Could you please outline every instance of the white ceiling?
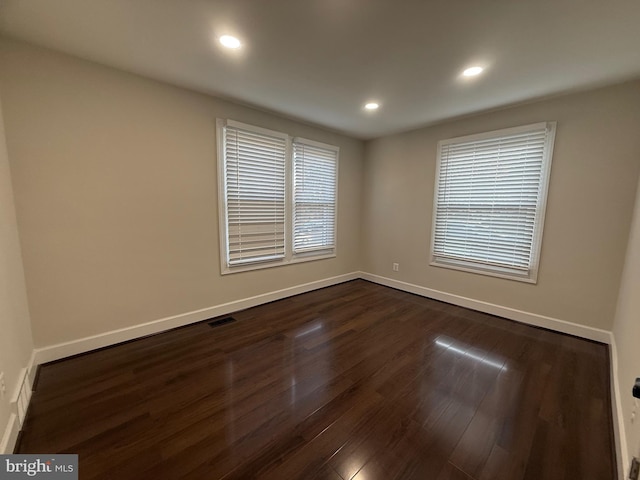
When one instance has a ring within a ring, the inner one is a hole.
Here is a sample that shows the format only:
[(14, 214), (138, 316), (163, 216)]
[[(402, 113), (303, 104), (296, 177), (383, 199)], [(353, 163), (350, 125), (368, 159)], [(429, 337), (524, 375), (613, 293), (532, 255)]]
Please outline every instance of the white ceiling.
[[(640, 77), (640, 0), (0, 0), (0, 30), (1, 34), (186, 87), (232, 99), (348, 133), (359, 138), (370, 138), (488, 109), (558, 93)], [(240, 51), (224, 51), (215, 40), (224, 33), (238, 36), (244, 44)], [(469, 65), (485, 65), (486, 73), (477, 78), (462, 80), (459, 73)], [(383, 106), (375, 113), (363, 112), (362, 105), (372, 98)]]

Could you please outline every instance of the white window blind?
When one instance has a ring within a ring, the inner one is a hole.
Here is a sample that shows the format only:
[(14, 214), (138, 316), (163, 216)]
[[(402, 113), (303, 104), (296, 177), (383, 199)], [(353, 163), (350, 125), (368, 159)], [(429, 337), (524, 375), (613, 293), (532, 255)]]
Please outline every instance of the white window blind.
[(439, 142), (439, 153), (432, 248), (433, 264), (477, 271), (531, 281), (536, 280), (541, 233), (556, 123), (543, 123)]
[(226, 222), (226, 258), (227, 266), (232, 266), (258, 262), (271, 261), (283, 258), (285, 254), (285, 172), (287, 141), (286, 135), (247, 126), (239, 126), (228, 121), (223, 130), (225, 208)]
[(293, 143), (293, 170), (294, 174), (293, 197), (293, 252), (297, 254), (318, 251), (331, 251), (335, 249), (336, 237), (336, 197), (338, 149), (302, 139), (295, 139)]

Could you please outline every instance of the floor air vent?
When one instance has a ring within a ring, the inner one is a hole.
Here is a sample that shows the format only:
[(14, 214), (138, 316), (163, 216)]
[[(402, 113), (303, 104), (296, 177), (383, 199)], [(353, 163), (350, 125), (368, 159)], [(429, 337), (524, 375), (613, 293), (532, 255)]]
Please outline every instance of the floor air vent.
[(225, 317), (220, 319), (209, 322), (208, 323), (209, 326), (213, 328), (227, 324), (231, 323), (236, 322), (236, 319), (232, 317)]

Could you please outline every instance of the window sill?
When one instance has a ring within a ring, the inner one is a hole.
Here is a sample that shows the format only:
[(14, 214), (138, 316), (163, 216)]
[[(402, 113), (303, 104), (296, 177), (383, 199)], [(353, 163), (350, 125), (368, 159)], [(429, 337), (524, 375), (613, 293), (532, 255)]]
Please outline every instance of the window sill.
[(454, 261), (450, 262), (439, 260), (432, 260), (430, 263), (431, 266), (461, 271), (476, 274), (495, 277), (510, 280), (533, 284), (537, 284), (537, 271), (533, 270), (529, 275), (520, 275), (506, 271), (497, 267), (494, 269), (489, 266), (483, 268), (462, 262), (458, 263)]
[(221, 271), (221, 275), (225, 275), (262, 269), (280, 267), (295, 264), (332, 258), (336, 257), (336, 251), (327, 252), (325, 251), (320, 253), (310, 252), (295, 255), (289, 258), (281, 259), (274, 261), (267, 261), (235, 266), (232, 267), (224, 266)]

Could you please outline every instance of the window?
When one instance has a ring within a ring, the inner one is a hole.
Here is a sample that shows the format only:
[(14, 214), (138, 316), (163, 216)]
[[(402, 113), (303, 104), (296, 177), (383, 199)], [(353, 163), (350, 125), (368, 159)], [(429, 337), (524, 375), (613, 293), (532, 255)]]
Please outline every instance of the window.
[(336, 244), (336, 196), (338, 148), (304, 139), (291, 140), (286, 134), (252, 126), (229, 120), (218, 120), (218, 165), (219, 175), (221, 262), (223, 274), (268, 267), (335, 256)]
[(286, 136), (264, 130), (247, 130), (229, 121), (224, 129), (224, 171), (227, 262), (228, 266), (282, 259), (285, 254), (284, 236), (285, 220), (285, 172)]
[(296, 139), (293, 143), (294, 186), (293, 191), (293, 254), (301, 254), (310, 252), (329, 251), (335, 249), (336, 198), (336, 172), (338, 152), (337, 148), (324, 146), (315, 142), (300, 139)]
[(537, 279), (538, 264), (547, 191), (555, 132), (555, 122), (531, 125), (447, 140), (439, 142), (432, 236), (432, 265), (458, 269), (535, 283)]

